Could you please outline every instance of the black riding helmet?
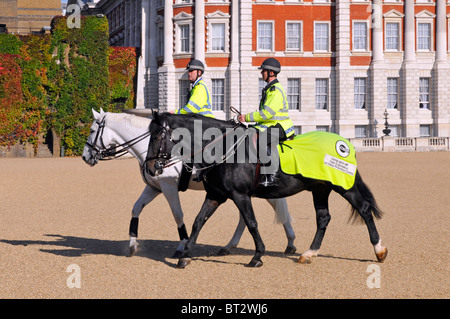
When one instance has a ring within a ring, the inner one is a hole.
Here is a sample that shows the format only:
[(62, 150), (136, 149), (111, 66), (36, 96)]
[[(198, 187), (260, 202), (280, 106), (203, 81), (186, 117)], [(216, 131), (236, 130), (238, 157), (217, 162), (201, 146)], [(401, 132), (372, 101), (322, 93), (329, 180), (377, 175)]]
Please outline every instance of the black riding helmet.
[(195, 70), (201, 70), (203, 74), (204, 72), (204, 66), (202, 62), (198, 60), (194, 59), (187, 64), (186, 69), (186, 70), (190, 71)]
[(258, 69), (263, 70), (269, 70), (274, 71), (277, 75), (281, 70), (281, 65), (279, 61), (277, 59), (273, 58), (266, 58), (268, 59), (264, 60), (262, 64)]

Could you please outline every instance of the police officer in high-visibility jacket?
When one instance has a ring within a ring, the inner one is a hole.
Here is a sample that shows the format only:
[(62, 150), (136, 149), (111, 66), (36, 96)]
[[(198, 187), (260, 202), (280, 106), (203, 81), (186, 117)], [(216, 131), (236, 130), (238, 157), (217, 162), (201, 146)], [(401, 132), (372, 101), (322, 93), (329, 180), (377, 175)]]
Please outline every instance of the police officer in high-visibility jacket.
[[(259, 68), (261, 72), (263, 79), (267, 84), (263, 90), (261, 99), (258, 110), (254, 112), (240, 115), (238, 119), (242, 122), (257, 122), (254, 126), (259, 132), (268, 132), (268, 141), (271, 147), (268, 147), (268, 154), (277, 152), (276, 147), (279, 142), (287, 139), (294, 135), (294, 127), (288, 113), (289, 108), (286, 93), (276, 77), (281, 70), (280, 62), (274, 58), (267, 58)], [(276, 186), (278, 179), (275, 172), (271, 174), (260, 174), (260, 185), (267, 186)], [(278, 130), (278, 140), (273, 139), (275, 134), (271, 134), (275, 128)]]
[(214, 118), (211, 107), (211, 97), (208, 89), (202, 78), (204, 71), (204, 67), (203, 63), (199, 60), (193, 59), (188, 63), (187, 67), (189, 80), (192, 84), (192, 88), (190, 91), (187, 104), (182, 108), (173, 112), (176, 114), (183, 114), (196, 113), (208, 117)]

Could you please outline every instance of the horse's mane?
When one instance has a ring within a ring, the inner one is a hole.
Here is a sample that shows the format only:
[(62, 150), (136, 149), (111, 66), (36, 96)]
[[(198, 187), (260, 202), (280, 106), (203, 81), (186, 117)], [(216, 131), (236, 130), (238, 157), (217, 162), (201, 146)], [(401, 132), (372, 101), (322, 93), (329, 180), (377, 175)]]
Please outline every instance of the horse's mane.
[(179, 114), (163, 113), (159, 114), (161, 120), (165, 119), (179, 123), (185, 122), (186, 120), (191, 121), (197, 120), (201, 120), (203, 125), (208, 127), (225, 128), (232, 128), (237, 125), (228, 120), (222, 120), (203, 116), (203, 115), (193, 113), (187, 114)]
[(130, 126), (137, 128), (148, 128), (150, 123), (151, 119), (139, 116), (133, 115), (135, 114), (117, 113), (108, 113), (108, 120), (109, 120), (113, 122), (118, 122), (125, 123)]

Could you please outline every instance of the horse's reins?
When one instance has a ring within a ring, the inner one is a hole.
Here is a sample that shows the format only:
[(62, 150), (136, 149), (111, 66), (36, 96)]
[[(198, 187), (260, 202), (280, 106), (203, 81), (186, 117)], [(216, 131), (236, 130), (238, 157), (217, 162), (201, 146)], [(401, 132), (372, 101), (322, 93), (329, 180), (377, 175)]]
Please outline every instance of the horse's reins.
[[(195, 157), (195, 155), (201, 153), (208, 147), (222, 140), (233, 131), (242, 124), (242, 123), (235, 119), (234, 122), (236, 123), (231, 130), (222, 134), (219, 138), (215, 138), (214, 140), (207, 144), (199, 150), (186, 155), (173, 158), (169, 161), (169, 154), (165, 150), (167, 147), (168, 141), (166, 140), (173, 141), (169, 135), (170, 126), (166, 123), (163, 123), (163, 130), (161, 134), (161, 138), (162, 138), (158, 152), (155, 156), (150, 157), (146, 159), (146, 162), (153, 159), (157, 159), (155, 164), (155, 168), (160, 171), (165, 168), (172, 166), (189, 158)], [(216, 162), (208, 166), (202, 168), (198, 168), (197, 171), (205, 170), (216, 165), (224, 163), (225, 161), (236, 153), (237, 149), (247, 136), (247, 135), (242, 136), (244, 137), (239, 138), (225, 154), (221, 158), (221, 162)], [(241, 113), (237, 109), (231, 106), (230, 109), (233, 113), (237, 114), (237, 118)], [(185, 165), (188, 171), (192, 171), (192, 167), (187, 166)], [(165, 159), (165, 163), (160, 160)]]
[[(149, 131), (138, 136), (130, 140), (118, 145), (112, 146), (108, 148), (104, 145), (103, 138), (103, 133), (105, 126), (106, 116), (100, 121), (95, 121), (99, 126), (94, 140), (92, 144), (86, 141), (86, 145), (90, 147), (97, 152), (96, 156), (98, 160), (110, 160), (119, 158), (128, 153), (128, 151), (131, 147), (140, 142), (151, 135)], [(104, 150), (101, 150), (96, 146), (99, 139), (100, 139), (101, 146)]]

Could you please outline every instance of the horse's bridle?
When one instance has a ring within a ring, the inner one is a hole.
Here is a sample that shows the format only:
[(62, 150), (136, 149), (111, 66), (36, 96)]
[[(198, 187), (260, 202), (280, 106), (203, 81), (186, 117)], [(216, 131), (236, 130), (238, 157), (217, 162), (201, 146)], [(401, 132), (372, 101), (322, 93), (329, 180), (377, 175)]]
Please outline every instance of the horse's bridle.
[[(109, 147), (105, 147), (103, 140), (103, 134), (106, 124), (106, 116), (104, 116), (101, 121), (96, 120), (98, 127), (93, 143), (86, 142), (86, 145), (96, 152), (94, 156), (96, 160), (109, 160), (118, 158), (126, 154), (131, 147), (151, 135), (149, 131), (129, 141), (127, 141), (122, 144), (117, 145)], [(103, 150), (99, 149), (97, 145), (99, 139), (100, 143)]]
[[(183, 156), (179, 156), (175, 159), (172, 159), (170, 154), (167, 151), (167, 147), (168, 143), (173, 141), (170, 132), (169, 133), (170, 128), (167, 122), (163, 122), (162, 128), (160, 144), (157, 154), (146, 158), (145, 165), (147, 165), (149, 160), (156, 160), (154, 166), (160, 175), (163, 171), (163, 169), (171, 166), (185, 159), (190, 158), (194, 156), (199, 152), (203, 152), (206, 147), (210, 144), (216, 143), (227, 136), (231, 131), (227, 133), (223, 133), (221, 137), (213, 141), (199, 150), (190, 154), (186, 154)], [(233, 144), (231, 149), (226, 152), (221, 158), (221, 162), (215, 163), (206, 167), (198, 169), (196, 170), (204, 170), (224, 162), (231, 156), (236, 153), (236, 147), (242, 143), (246, 137), (244, 134), (244, 137), (239, 139)], [(235, 123), (233, 130), (237, 128), (242, 123)], [(188, 170), (193, 168), (187, 167)]]
[(146, 164), (151, 160), (156, 160), (154, 165), (159, 174), (162, 174), (163, 169), (170, 166), (174, 164), (167, 165), (172, 156), (167, 152), (167, 147), (169, 142), (172, 142), (170, 131), (169, 133), (170, 128), (167, 122), (162, 123), (162, 130), (160, 144), (158, 151), (155, 156), (150, 156), (146, 158)]

